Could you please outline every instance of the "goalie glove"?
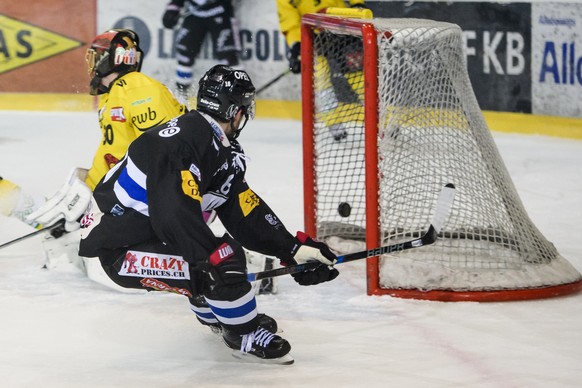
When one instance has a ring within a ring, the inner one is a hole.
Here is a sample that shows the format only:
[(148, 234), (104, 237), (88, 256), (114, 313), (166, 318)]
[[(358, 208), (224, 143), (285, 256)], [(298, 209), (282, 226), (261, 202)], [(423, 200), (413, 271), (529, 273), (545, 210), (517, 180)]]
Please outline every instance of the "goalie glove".
[(292, 73), (297, 74), (301, 73), (301, 49), (300, 42), (295, 42), (297, 43), (294, 43), (290, 50), (289, 63), (289, 69), (290, 69)]
[(46, 203), (37, 210), (26, 217), (26, 221), (30, 223), (34, 222), (46, 226), (53, 225), (59, 221), (65, 219), (64, 227), (66, 232), (70, 232), (79, 229), (79, 221), (82, 216), (90, 204), (92, 193), (91, 189), (84, 183), (88, 170), (80, 168), (74, 168), (69, 175), (65, 183), (54, 196), (49, 199)]
[(304, 286), (313, 285), (333, 280), (340, 274), (332, 265), (337, 261), (337, 257), (333, 254), (327, 245), (321, 242), (315, 240), (302, 232), (298, 232), (295, 238), (295, 243), (289, 254), (283, 255), (281, 261), (283, 265), (303, 264), (312, 261), (320, 261), (322, 265), (310, 270), (292, 274), (292, 276), (297, 283)]

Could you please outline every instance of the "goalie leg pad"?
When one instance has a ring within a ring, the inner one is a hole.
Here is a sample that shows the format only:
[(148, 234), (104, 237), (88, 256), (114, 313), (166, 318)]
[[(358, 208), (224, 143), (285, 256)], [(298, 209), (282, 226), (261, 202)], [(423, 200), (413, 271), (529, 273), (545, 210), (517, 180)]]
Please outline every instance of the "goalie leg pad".
[(78, 254), (78, 247), (80, 240), (80, 234), (78, 230), (70, 233), (64, 233), (61, 237), (57, 238), (53, 237), (51, 234), (47, 233), (42, 241), (42, 245), (45, 262), (43, 268), (52, 269), (66, 265), (72, 265), (78, 268), (84, 272), (86, 272), (84, 262)]
[[(246, 256), (248, 272), (251, 273), (256, 273), (274, 269), (275, 265), (275, 259), (266, 256), (256, 252), (245, 251), (245, 256)], [(256, 295), (263, 294), (276, 294), (278, 290), (278, 278), (268, 278), (251, 284)]]

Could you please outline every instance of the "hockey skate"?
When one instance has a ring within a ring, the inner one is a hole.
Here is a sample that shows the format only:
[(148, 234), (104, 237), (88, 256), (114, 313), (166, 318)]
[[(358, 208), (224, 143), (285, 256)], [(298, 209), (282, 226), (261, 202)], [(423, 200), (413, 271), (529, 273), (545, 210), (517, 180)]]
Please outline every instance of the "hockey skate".
[(289, 354), (291, 347), (287, 340), (260, 326), (257, 329), (250, 333), (243, 335), (239, 335), (224, 329), (223, 336), (223, 340), (228, 347), (236, 350), (233, 354), (234, 357), (245, 361), (262, 363), (288, 365), (293, 364), (294, 360)]
[[(275, 319), (265, 314), (259, 313), (258, 316), (259, 323), (259, 327), (261, 327), (275, 334), (278, 330), (278, 326)], [(222, 326), (218, 323), (212, 323), (206, 322), (197, 317), (199, 322), (204, 326), (208, 326), (213, 333), (218, 335), (222, 335), (223, 331)]]

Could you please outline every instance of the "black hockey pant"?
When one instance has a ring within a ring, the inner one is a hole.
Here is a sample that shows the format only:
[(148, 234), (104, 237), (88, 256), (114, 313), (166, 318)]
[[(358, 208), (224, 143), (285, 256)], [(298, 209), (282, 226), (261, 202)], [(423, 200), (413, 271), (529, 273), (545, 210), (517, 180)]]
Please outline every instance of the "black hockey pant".
[(173, 254), (167, 246), (157, 240), (153, 240), (135, 245), (131, 247), (112, 251), (99, 257), (102, 266), (107, 275), (117, 284), (125, 288), (144, 289), (148, 291), (161, 291), (170, 292), (186, 296), (190, 302), (192, 311), (196, 313), (198, 319), (204, 324), (220, 324), (230, 330), (243, 334), (254, 330), (258, 325), (256, 303), (251, 285), (247, 282), (228, 286), (217, 283), (204, 271), (185, 260), (179, 255)]

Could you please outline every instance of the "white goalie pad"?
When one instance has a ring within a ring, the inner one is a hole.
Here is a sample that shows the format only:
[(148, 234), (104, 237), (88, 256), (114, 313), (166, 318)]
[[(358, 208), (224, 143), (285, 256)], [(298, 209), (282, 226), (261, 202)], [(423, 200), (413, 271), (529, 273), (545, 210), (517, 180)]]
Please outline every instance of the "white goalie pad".
[[(256, 252), (245, 250), (245, 252), (247, 263), (247, 272), (252, 273), (261, 272), (267, 270), (273, 269), (275, 265), (275, 259), (266, 256)], [(278, 282), (276, 278), (271, 278), (251, 283), (256, 295), (263, 294), (276, 294), (278, 290)]]
[(120, 286), (114, 282), (109, 277), (105, 272), (102, 267), (100, 261), (97, 257), (93, 257), (89, 258), (85, 257), (80, 257), (81, 261), (82, 259), (84, 269), (88, 278), (93, 281), (108, 288), (112, 289), (119, 292), (130, 294), (143, 293), (147, 292), (144, 288), (143, 290), (131, 288), (125, 288)]
[(58, 268), (61, 269), (71, 267), (76, 267), (84, 271), (83, 263), (77, 253), (80, 239), (79, 230), (68, 233), (64, 233), (61, 237), (57, 238), (53, 237), (50, 233), (46, 233), (42, 241), (43, 254), (44, 258), (44, 263), (43, 268), (54, 270)]
[(113, 290), (125, 293), (140, 293), (147, 292), (143, 290), (123, 288), (112, 281), (104, 271), (98, 258), (94, 257), (90, 258), (78, 256), (78, 248), (80, 240), (80, 229), (69, 233), (63, 234), (60, 238), (55, 238), (49, 234), (46, 235), (42, 242), (44, 257), (44, 263), (43, 268), (50, 270), (63, 271), (67, 272), (72, 270), (76, 271), (80, 270), (83, 273), (91, 280), (97, 283)]

